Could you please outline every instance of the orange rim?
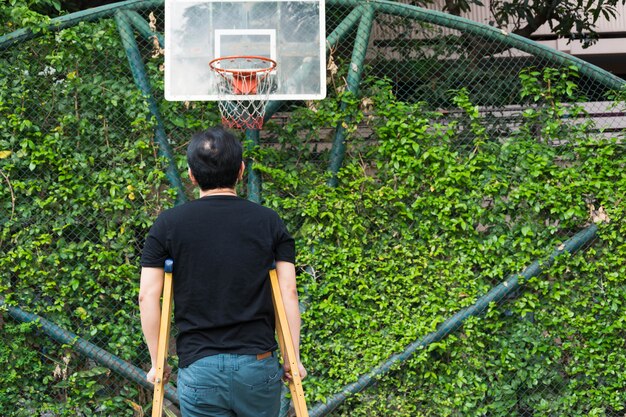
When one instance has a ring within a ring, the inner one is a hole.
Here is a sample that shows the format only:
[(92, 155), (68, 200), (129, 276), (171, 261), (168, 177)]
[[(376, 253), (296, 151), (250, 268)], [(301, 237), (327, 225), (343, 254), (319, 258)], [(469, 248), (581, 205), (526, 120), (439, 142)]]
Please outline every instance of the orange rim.
[[(225, 73), (248, 75), (265, 72), (269, 72), (275, 69), (277, 65), (276, 61), (266, 57), (250, 55), (242, 55), (240, 56), (229, 56), (216, 58), (209, 62), (210, 68), (220, 74)], [(244, 70), (237, 69), (221, 68), (216, 65), (222, 62), (228, 60), (257, 60), (266, 62), (270, 65), (266, 68), (252, 69), (242, 69)]]

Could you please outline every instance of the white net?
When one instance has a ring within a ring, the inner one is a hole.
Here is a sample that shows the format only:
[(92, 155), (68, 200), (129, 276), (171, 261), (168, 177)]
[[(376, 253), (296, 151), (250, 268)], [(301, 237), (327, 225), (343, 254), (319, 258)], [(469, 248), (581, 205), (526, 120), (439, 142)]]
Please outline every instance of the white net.
[(232, 57), (218, 58), (210, 63), (211, 68), (216, 76), (216, 81), (218, 88), (219, 106), (224, 126), (239, 129), (261, 129), (262, 127), (269, 95), (274, 85), (274, 78), (272, 72), (276, 66), (275, 62), (267, 58), (247, 56), (243, 57)]

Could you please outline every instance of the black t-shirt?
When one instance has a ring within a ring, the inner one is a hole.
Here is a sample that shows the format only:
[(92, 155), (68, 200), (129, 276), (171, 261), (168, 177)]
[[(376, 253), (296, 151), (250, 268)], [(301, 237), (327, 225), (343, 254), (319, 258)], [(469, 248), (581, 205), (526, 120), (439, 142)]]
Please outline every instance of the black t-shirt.
[(173, 273), (175, 321), (178, 328), (177, 347), (179, 366), (184, 367), (205, 356), (222, 353), (257, 354), (277, 349), (274, 333), (274, 313), (268, 272), (275, 261), (295, 262), (295, 244), (277, 213), (270, 209), (235, 196), (207, 196), (170, 209), (160, 214), (151, 229), (146, 240), (141, 262), (142, 267), (163, 267), (166, 257), (175, 260)]

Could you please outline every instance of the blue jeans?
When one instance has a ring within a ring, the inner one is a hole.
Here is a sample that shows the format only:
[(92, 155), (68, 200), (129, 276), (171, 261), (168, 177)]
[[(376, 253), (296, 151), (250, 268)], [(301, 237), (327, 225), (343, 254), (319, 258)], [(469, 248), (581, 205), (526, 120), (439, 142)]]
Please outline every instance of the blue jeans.
[(279, 413), (283, 370), (275, 354), (260, 360), (254, 355), (221, 354), (201, 358), (187, 367), (179, 369), (177, 383), (177, 387), (181, 410), (183, 417), (277, 417)]

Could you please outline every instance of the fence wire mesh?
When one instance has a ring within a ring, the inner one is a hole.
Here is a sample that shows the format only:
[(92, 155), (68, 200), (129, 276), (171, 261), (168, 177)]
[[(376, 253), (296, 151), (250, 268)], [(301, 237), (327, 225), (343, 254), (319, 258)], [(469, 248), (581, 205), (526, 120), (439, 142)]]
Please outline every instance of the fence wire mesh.
[[(243, 196), (260, 180), (262, 201), (280, 212), (298, 240), (303, 330), (302, 355), (312, 372), (305, 385), (312, 415), (449, 416), (623, 416), (626, 403), (624, 364), (624, 230), (623, 213), (626, 116), (620, 80), (591, 66), (477, 24), (394, 2), (329, 1), (326, 5), (329, 97), (321, 102), (270, 103), (273, 112), (257, 140), (244, 138), (253, 173), (239, 191)], [(150, 363), (141, 333), (137, 303), (139, 260), (146, 234), (158, 212), (195, 196), (185, 174), (184, 152), (190, 133), (221, 122), (216, 102), (168, 102), (163, 99), (163, 8), (160, 2), (127, 2), (99, 14), (79, 13), (70, 24), (5, 33), (0, 42), (0, 299), (2, 303), (0, 356), (4, 365), (0, 414), (10, 416), (141, 416), (150, 409), (151, 389), (142, 379)], [(170, 410), (177, 412), (175, 393), (169, 390)], [(177, 369), (173, 342), (171, 364)]]

